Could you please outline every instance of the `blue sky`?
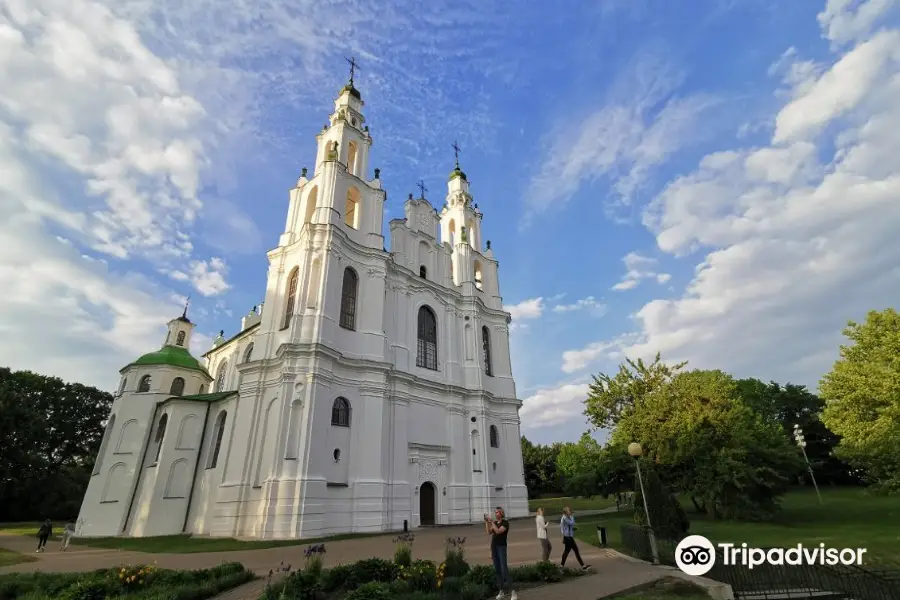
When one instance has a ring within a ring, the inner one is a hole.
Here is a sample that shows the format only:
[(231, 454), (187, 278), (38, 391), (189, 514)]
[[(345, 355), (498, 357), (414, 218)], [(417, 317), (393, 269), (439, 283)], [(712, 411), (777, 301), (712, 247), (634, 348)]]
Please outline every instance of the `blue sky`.
[(891, 305), (900, 289), (896, 235), (900, 186), (900, 34), (893, 0), (811, 2), (619, 0), (561, 4), (457, 2), (450, 6), (405, 2), (215, 2), (211, 0), (0, 0), (0, 205), (7, 217), (0, 227), (0, 330), (9, 342), (0, 349), (0, 363), (114, 389), (120, 365), (161, 343), (163, 326), (190, 292), (198, 331), (194, 349), (202, 353), (220, 328), (234, 334), (244, 313), (263, 299), (268, 250), (284, 228), (288, 192), (303, 166), (313, 167), (316, 139), (353, 55), (362, 67), (357, 79), (375, 143), (369, 165), (380, 168), (389, 194), (384, 222), (402, 215), (402, 202), (420, 178), (440, 206), (456, 142), (484, 218), (484, 233), (500, 261), (501, 293), (514, 318), (511, 344), (526, 436), (540, 442), (576, 439), (586, 427), (580, 408), (591, 373), (611, 370), (626, 356), (689, 360), (693, 366), (814, 386), (835, 359), (845, 321)]

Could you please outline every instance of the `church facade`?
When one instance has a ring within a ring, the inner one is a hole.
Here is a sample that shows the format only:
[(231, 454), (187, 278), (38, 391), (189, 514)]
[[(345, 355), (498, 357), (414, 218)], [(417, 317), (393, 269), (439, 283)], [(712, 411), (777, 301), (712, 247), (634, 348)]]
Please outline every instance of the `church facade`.
[(500, 504), (512, 518), (528, 514), (520, 440), (520, 421), (509, 351), (509, 315), (501, 305), (497, 260), (481, 232), (482, 219), (458, 160), (448, 179), (445, 203), (438, 211), (423, 196), (405, 201), (405, 218), (389, 222), (391, 251), (384, 249), (383, 216), (386, 195), (377, 168), (369, 178), (369, 153), (373, 140), (363, 114), (363, 102), (351, 79), (336, 98), (328, 125), (318, 134), (315, 168), (304, 172), (290, 192), (285, 231), (270, 252), (265, 302), (243, 318), (239, 332), (225, 339), (224, 330), (200, 361), (188, 352), (193, 326), (186, 314), (169, 322), (165, 345), (125, 366), (79, 518), (80, 536), (151, 536), (183, 533), (248, 538), (306, 538), (353, 532), (373, 532), (478, 521)]

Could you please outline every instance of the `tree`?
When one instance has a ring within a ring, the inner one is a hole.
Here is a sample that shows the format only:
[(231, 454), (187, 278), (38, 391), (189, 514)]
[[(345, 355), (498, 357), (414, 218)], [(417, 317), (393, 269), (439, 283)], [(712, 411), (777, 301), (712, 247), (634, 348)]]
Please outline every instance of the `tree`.
[(658, 467), (661, 476), (676, 489), (690, 496), (698, 510), (714, 518), (762, 519), (769, 516), (778, 509), (778, 499), (787, 489), (788, 482), (803, 468), (799, 453), (784, 434), (780, 426), (766, 421), (742, 401), (734, 380), (724, 372), (695, 370), (676, 375), (642, 400), (619, 424), (611, 439), (611, 443), (623, 446), (632, 441), (641, 442), (646, 459)]
[(6, 520), (32, 520), (46, 517), (71, 518), (77, 514), (103, 434), (104, 423), (112, 402), (112, 394), (90, 387), (24, 371), (14, 372), (7, 368), (0, 368), (0, 438), (4, 441), (0, 448), (0, 514)]
[(654, 468), (650, 468), (644, 459), (640, 459), (642, 463), (642, 472), (644, 488), (647, 493), (646, 513), (637, 471), (635, 475), (634, 519), (638, 525), (647, 525), (646, 518), (647, 511), (650, 515), (652, 529), (663, 539), (679, 540), (689, 533), (690, 521), (680, 503), (661, 479)]
[(584, 432), (577, 443), (567, 443), (562, 445), (557, 457), (557, 471), (563, 478), (570, 478), (577, 474), (595, 470), (598, 462), (600, 453), (602, 448), (589, 432)]
[(543, 493), (561, 493), (563, 488), (561, 481), (556, 470), (556, 460), (562, 446), (561, 444), (545, 445), (534, 444), (523, 436), (521, 442), (526, 485), (530, 497), (536, 497)]
[(834, 456), (833, 452), (840, 439), (821, 422), (821, 413), (825, 405), (824, 400), (807, 390), (805, 386), (788, 383), (783, 386), (775, 382), (766, 384), (757, 379), (742, 379), (736, 381), (743, 402), (758, 412), (765, 421), (777, 424), (781, 427), (787, 437), (792, 439), (794, 426), (798, 425), (802, 428), (807, 443), (806, 454), (820, 484), (857, 485), (862, 482), (850, 465)]
[(611, 495), (634, 490), (633, 484), (634, 466), (626, 448), (617, 446), (607, 445), (597, 453), (593, 463), (584, 464), (581, 471), (575, 473), (565, 481), (565, 491), (567, 495), (581, 497), (592, 497), (598, 495), (605, 498)]
[(623, 418), (628, 417), (637, 406), (670, 381), (675, 374), (688, 363), (684, 362), (669, 366), (662, 362), (658, 353), (653, 362), (648, 365), (641, 359), (634, 361), (628, 359), (620, 367), (614, 378), (602, 373), (593, 377), (593, 381), (590, 385), (584, 413), (595, 428), (614, 429)]
[(900, 492), (900, 420), (900, 315), (893, 309), (869, 312), (864, 323), (849, 322), (843, 333), (853, 343), (840, 346), (840, 357), (820, 382), (820, 392), (826, 403), (822, 417), (824, 424), (841, 438), (836, 450), (839, 457), (866, 471), (868, 477), (879, 491), (896, 494)]

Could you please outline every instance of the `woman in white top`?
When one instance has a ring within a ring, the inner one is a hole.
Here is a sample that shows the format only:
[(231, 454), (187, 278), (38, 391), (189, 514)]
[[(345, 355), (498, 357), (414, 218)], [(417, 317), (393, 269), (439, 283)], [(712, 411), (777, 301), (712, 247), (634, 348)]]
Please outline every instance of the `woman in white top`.
[(536, 512), (536, 520), (537, 538), (539, 539), (542, 549), (542, 560), (546, 563), (549, 559), (552, 548), (548, 535), (548, 524), (543, 516), (544, 513), (543, 508), (538, 508)]

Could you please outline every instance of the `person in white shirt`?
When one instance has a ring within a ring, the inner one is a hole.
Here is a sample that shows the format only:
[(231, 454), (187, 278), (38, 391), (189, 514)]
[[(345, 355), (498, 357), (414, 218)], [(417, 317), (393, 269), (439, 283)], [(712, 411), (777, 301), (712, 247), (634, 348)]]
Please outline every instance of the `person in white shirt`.
[(74, 523), (70, 522), (65, 525), (62, 536), (60, 548), (61, 551), (66, 551), (72, 538), (75, 534), (75, 530), (76, 528)]
[(536, 520), (537, 537), (540, 542), (542, 549), (542, 561), (547, 562), (549, 559), (552, 548), (548, 534), (548, 524), (543, 515), (544, 513), (543, 508), (538, 508), (536, 512)]

